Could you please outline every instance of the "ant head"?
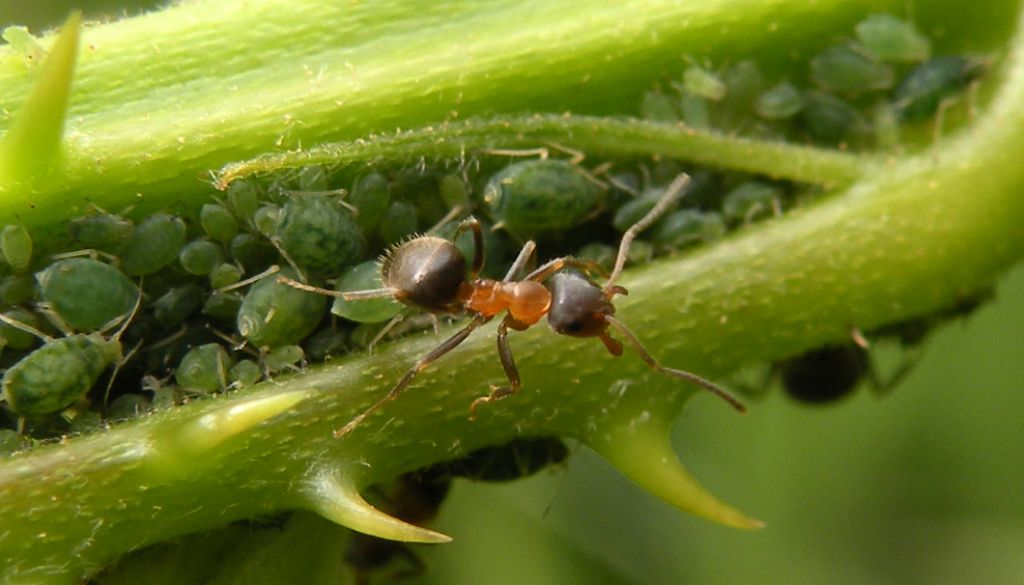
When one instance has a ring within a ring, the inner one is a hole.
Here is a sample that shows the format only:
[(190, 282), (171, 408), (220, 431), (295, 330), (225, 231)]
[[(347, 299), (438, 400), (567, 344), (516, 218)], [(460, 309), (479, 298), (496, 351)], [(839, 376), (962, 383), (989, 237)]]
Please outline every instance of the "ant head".
[(553, 275), (546, 281), (552, 293), (552, 300), (548, 315), (548, 321), (553, 330), (560, 334), (577, 337), (605, 337), (608, 323), (605, 317), (616, 313), (608, 294), (594, 283), (578, 272), (567, 270)]
[(405, 304), (415, 306), (431, 312), (440, 313), (457, 312), (459, 305), (457, 297), (459, 288), (466, 280), (467, 261), (460, 250), (451, 242), (442, 238), (430, 236), (420, 236), (399, 245), (390, 251), (381, 264), (381, 281), (384, 287), (395, 290), (395, 299)]

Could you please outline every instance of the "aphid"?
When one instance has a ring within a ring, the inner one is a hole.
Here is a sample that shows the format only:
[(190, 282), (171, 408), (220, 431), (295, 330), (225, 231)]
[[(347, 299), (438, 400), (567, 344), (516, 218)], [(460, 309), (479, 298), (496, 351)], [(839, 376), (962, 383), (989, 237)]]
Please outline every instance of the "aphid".
[(929, 57), (931, 48), (928, 38), (917, 30), (913, 24), (890, 14), (872, 14), (856, 25), (855, 30), (858, 38), (866, 49), (883, 61), (896, 62), (916, 62), (923, 61)]
[(404, 201), (396, 200), (390, 202), (379, 223), (378, 233), (382, 240), (389, 244), (395, 244), (407, 238), (416, 232), (418, 225), (418, 220), (415, 206)]
[(754, 104), (758, 97), (764, 90), (764, 77), (758, 66), (753, 61), (743, 60), (721, 72), (721, 78), (726, 87), (726, 94), (717, 104), (715, 111), (715, 126), (723, 130), (738, 130), (749, 124)]
[(206, 204), (201, 208), (200, 217), (200, 223), (204, 231), (207, 235), (225, 245), (229, 245), (233, 238), (237, 235), (239, 228), (237, 219), (224, 207), (218, 204)]
[(179, 252), (187, 243), (185, 224), (180, 218), (165, 214), (155, 214), (138, 224), (126, 246), (121, 259), (121, 269), (130, 276), (140, 276), (152, 274), (170, 264), (178, 258)]
[(263, 378), (263, 372), (257, 363), (251, 360), (243, 359), (234, 364), (229, 371), (229, 377), (232, 382), (232, 387), (244, 387), (253, 385)]
[(828, 48), (811, 60), (811, 78), (819, 87), (831, 91), (853, 94), (888, 89), (894, 84), (894, 72), (891, 66), (879, 62), (847, 45), (837, 45)]
[(226, 263), (222, 263), (215, 267), (209, 274), (210, 288), (217, 289), (232, 285), (240, 281), (243, 274), (242, 269), (234, 264)]
[(642, 118), (661, 122), (679, 122), (679, 113), (676, 107), (677, 100), (663, 93), (659, 90), (652, 90), (645, 93), (641, 100), (640, 109), (640, 115)]
[(409, 241), (391, 250), (380, 267), (383, 288), (353, 292), (341, 292), (319, 289), (285, 278), (280, 280), (302, 289), (352, 300), (387, 298), (437, 314), (470, 314), (472, 318), (469, 323), (422, 358), (397, 382), (387, 395), (355, 417), (334, 435), (341, 437), (348, 433), (370, 414), (400, 395), (419, 372), (463, 342), (476, 328), (505, 312), (498, 329), (499, 358), (510, 385), (493, 388), (490, 394), (473, 401), (471, 413), (482, 404), (510, 396), (519, 390), (521, 382), (507, 338), (509, 329), (525, 330), (547, 316), (549, 324), (556, 333), (576, 337), (597, 337), (614, 357), (622, 354), (622, 343), (610, 336), (609, 328), (618, 331), (650, 367), (667, 375), (693, 383), (721, 397), (739, 411), (745, 410), (741, 403), (722, 388), (692, 373), (662, 366), (649, 354), (635, 335), (614, 316), (613, 296), (627, 292), (615, 283), (621, 273), (631, 245), (637, 234), (656, 220), (684, 192), (690, 177), (684, 174), (673, 181), (658, 204), (623, 235), (614, 267), (603, 287), (579, 272), (565, 270), (572, 267), (588, 272), (600, 271), (593, 263), (568, 257), (550, 260), (528, 274), (521, 280), (514, 280), (534, 254), (535, 244), (531, 241), (525, 244), (502, 281), (478, 277), (484, 262), (483, 240), (479, 222), (471, 218), (459, 224), (459, 231), (471, 229), (476, 243), (468, 278), (466, 258), (451, 241), (432, 236), (423, 236)]
[(798, 115), (798, 121), (801, 128), (809, 137), (813, 141), (820, 144), (833, 145), (838, 145), (854, 138), (866, 130), (867, 125), (860, 112), (847, 102), (835, 96), (818, 92), (810, 92), (805, 97), (806, 101), (804, 107)]
[(110, 364), (123, 359), (122, 345), (119, 340), (141, 302), (140, 293), (131, 314), (127, 315), (120, 329), (112, 336), (108, 338), (99, 333), (69, 335), (63, 338), (55, 339), (22, 323), (0, 314), (0, 321), (31, 333), (44, 340), (44, 345), (28, 354), (5, 372), (2, 383), (3, 396), (11, 410), (25, 418), (39, 418), (54, 414), (69, 407), (91, 390), (100, 376)]
[(981, 59), (956, 56), (945, 56), (932, 59), (917, 66), (904, 77), (893, 92), (891, 99), (899, 119), (906, 122), (918, 122), (926, 119), (940, 110), (941, 105), (981, 75), (987, 67), (987, 63)]
[(359, 214), (354, 218), (357, 225), (366, 233), (370, 233), (377, 228), (389, 207), (391, 201), (390, 184), (384, 176), (378, 173), (371, 173), (356, 179), (348, 198), (349, 203), (359, 210)]
[(565, 161), (549, 159), (535, 159), (512, 164), (491, 177), (483, 192), (483, 199), (496, 223), (494, 227), (500, 227), (516, 237), (525, 239), (566, 230), (587, 220), (603, 207), (603, 193), (598, 183), (577, 166)]
[(792, 398), (801, 402), (813, 404), (823, 404), (833, 402), (849, 394), (871, 370), (870, 358), (866, 349), (854, 342), (821, 347), (781, 362), (777, 365), (783, 387)]
[(318, 194), (305, 194), (293, 197), (281, 207), (273, 238), (291, 261), (295, 262), (302, 270), (321, 275), (336, 275), (363, 256), (366, 249), (366, 241), (350, 212), (342, 205), (338, 197)]
[[(326, 303), (322, 296), (308, 293), (278, 282), (278, 275), (269, 275), (252, 286), (247, 293), (237, 313), (237, 330), (256, 347), (273, 347), (296, 344), (311, 333), (318, 325), (323, 315)], [(296, 276), (296, 272), (286, 269), (281, 271), (281, 275), (290, 278)]]
[(231, 241), (231, 252), (233, 259), (239, 263), (247, 273), (256, 274), (265, 270), (277, 260), (278, 255), (275, 249), (266, 239), (247, 233), (240, 233)]
[(651, 237), (654, 242), (669, 249), (675, 250), (720, 238), (727, 232), (725, 221), (720, 213), (712, 211), (702, 211), (694, 209), (681, 209), (670, 214), (658, 225)]
[[(388, 298), (383, 298), (360, 301), (350, 301), (341, 296), (336, 297), (330, 310), (332, 314), (359, 323), (378, 323), (390, 320), (401, 311), (402, 306)], [(381, 288), (380, 273), (377, 261), (367, 261), (347, 269), (336, 281), (335, 288), (339, 291), (345, 292)]]
[(4, 276), (0, 281), (0, 301), (8, 305), (17, 305), (32, 299), (36, 291), (36, 281), (31, 275), (21, 274)]
[(129, 219), (116, 215), (101, 213), (82, 217), (72, 220), (69, 225), (69, 234), (87, 249), (98, 250), (110, 253), (119, 253), (132, 236), (135, 228), (134, 223)]
[(703, 98), (712, 101), (719, 101), (727, 94), (727, 88), (724, 81), (717, 75), (706, 69), (697, 65), (692, 65), (684, 71), (682, 87), (686, 92)]
[(183, 322), (197, 309), (203, 301), (203, 293), (199, 286), (192, 283), (171, 288), (152, 303), (153, 315), (158, 322), (165, 327), (175, 327)]
[(732, 223), (750, 223), (756, 219), (767, 216), (781, 214), (781, 189), (772, 185), (756, 181), (747, 181), (737, 186), (724, 196), (722, 204), (722, 211), (726, 219)]
[(188, 273), (199, 276), (208, 276), (212, 270), (223, 262), (223, 253), (220, 246), (210, 241), (200, 239), (188, 243), (181, 250), (178, 257), (181, 265)]
[(185, 354), (175, 371), (175, 379), (177, 384), (185, 390), (201, 393), (206, 393), (222, 391), (228, 386), (228, 371), (232, 365), (231, 358), (223, 347), (216, 343), (211, 343), (192, 348)]
[(20, 273), (28, 269), (31, 261), (33, 247), (31, 237), (26, 228), (19, 225), (7, 225), (0, 232), (0, 250), (5, 260), (15, 272)]
[(268, 374), (274, 374), (288, 369), (297, 370), (297, 366), (305, 357), (303, 350), (300, 346), (294, 345), (286, 345), (272, 349), (262, 356), (262, 365)]
[(781, 82), (758, 96), (755, 106), (755, 111), (760, 117), (770, 120), (781, 120), (790, 118), (800, 112), (805, 102), (803, 95), (795, 86), (787, 82)]
[[(37, 340), (36, 336), (23, 329), (12, 326), (5, 322), (0, 322), (0, 341), (2, 341), (2, 347), (20, 350), (25, 350), (31, 348), (36, 344)], [(39, 320), (33, 312), (23, 308), (17, 307), (4, 313), (9, 319), (19, 322), (33, 328), (38, 328), (39, 324)]]
[(68, 326), (81, 331), (95, 331), (128, 314), (139, 296), (139, 288), (117, 268), (91, 258), (66, 258), (55, 262), (36, 275), (40, 288), (42, 298)]

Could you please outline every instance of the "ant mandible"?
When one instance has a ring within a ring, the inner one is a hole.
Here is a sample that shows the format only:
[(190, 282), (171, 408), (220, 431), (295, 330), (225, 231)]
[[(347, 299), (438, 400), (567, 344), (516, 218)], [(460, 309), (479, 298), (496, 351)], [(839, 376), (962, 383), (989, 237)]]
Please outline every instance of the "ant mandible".
[[(497, 330), (498, 355), (510, 385), (493, 387), (489, 395), (477, 399), (471, 405), (471, 414), (482, 404), (503, 399), (521, 389), (521, 379), (508, 343), (508, 329), (525, 330), (547, 315), (549, 325), (556, 333), (576, 337), (598, 337), (613, 356), (622, 355), (623, 345), (609, 334), (610, 326), (619, 332), (648, 366), (662, 373), (698, 385), (722, 398), (738, 411), (745, 412), (743, 404), (723, 388), (693, 373), (660, 365), (628, 328), (614, 316), (613, 296), (627, 294), (627, 290), (615, 284), (621, 273), (631, 244), (637, 235), (652, 224), (682, 195), (689, 183), (689, 175), (681, 174), (671, 183), (655, 206), (623, 234), (614, 267), (603, 286), (599, 286), (585, 274), (605, 272), (594, 262), (568, 257), (552, 259), (529, 273), (521, 280), (513, 280), (535, 254), (535, 242), (526, 242), (503, 279), (499, 281), (478, 277), (484, 262), (483, 239), (479, 222), (472, 216), (459, 224), (455, 236), (468, 229), (472, 231), (474, 246), (473, 261), (467, 278), (465, 256), (450, 240), (429, 235), (414, 238), (390, 250), (381, 264), (381, 281), (385, 288), (349, 292), (329, 291), (280, 277), (282, 281), (302, 289), (343, 298), (348, 301), (387, 298), (437, 314), (473, 314), (470, 322), (423, 357), (399, 380), (386, 396), (366, 409), (333, 434), (338, 438), (348, 434), (368, 416), (403, 392), (418, 373), (463, 342), (476, 329), (502, 312), (506, 313)], [(583, 272), (569, 271), (565, 268), (576, 268)]]

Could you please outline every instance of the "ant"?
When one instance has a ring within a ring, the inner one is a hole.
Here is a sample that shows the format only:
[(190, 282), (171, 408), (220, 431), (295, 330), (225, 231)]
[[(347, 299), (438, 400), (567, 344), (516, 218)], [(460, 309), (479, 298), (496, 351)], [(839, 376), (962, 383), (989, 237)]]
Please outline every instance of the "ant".
[(471, 405), (471, 418), (481, 404), (497, 401), (518, 392), (522, 384), (508, 341), (508, 329), (525, 330), (547, 316), (549, 324), (556, 333), (576, 337), (597, 337), (614, 357), (623, 354), (623, 344), (609, 335), (609, 327), (619, 332), (648, 366), (662, 373), (697, 385), (719, 396), (740, 412), (746, 412), (743, 404), (720, 386), (693, 373), (660, 365), (628, 328), (615, 317), (614, 295), (626, 295), (628, 290), (615, 284), (624, 266), (630, 246), (637, 235), (652, 224), (683, 194), (691, 179), (683, 173), (671, 183), (655, 206), (623, 234), (614, 267), (602, 287), (586, 275), (605, 272), (596, 263), (571, 257), (554, 258), (535, 269), (520, 280), (513, 280), (533, 257), (536, 245), (533, 241), (526, 242), (502, 281), (478, 277), (484, 262), (483, 239), (479, 222), (471, 217), (460, 223), (455, 235), (471, 229), (473, 235), (474, 253), (468, 276), (465, 256), (450, 240), (428, 235), (419, 236), (391, 249), (381, 263), (381, 278), (384, 288), (349, 292), (329, 291), (279, 276), (281, 281), (301, 289), (342, 298), (348, 301), (387, 298), (437, 314), (472, 314), (470, 322), (416, 362), (386, 395), (334, 433), (335, 437), (345, 436), (371, 414), (404, 391), (418, 373), (463, 342), (476, 329), (501, 313), (506, 313), (497, 330), (498, 355), (510, 385), (493, 387), (489, 395), (476, 399)]

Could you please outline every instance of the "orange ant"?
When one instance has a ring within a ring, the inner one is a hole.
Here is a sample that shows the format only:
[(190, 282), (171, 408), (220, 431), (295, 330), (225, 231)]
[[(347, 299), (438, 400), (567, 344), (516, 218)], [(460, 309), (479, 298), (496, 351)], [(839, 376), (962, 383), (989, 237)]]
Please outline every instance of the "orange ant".
[[(497, 333), (498, 354), (510, 386), (494, 386), (489, 395), (476, 399), (471, 406), (471, 416), (480, 404), (499, 400), (515, 393), (521, 388), (521, 379), (507, 339), (509, 329), (525, 330), (546, 316), (555, 333), (577, 337), (598, 337), (613, 356), (622, 355), (623, 344), (609, 335), (609, 327), (616, 329), (636, 351), (646, 364), (657, 371), (697, 385), (722, 398), (738, 411), (745, 412), (745, 407), (727, 391), (710, 381), (689, 372), (660, 365), (628, 328), (614, 316), (613, 296), (627, 294), (627, 290), (615, 284), (621, 273), (631, 244), (637, 235), (652, 224), (682, 195), (689, 183), (689, 176), (683, 173), (671, 183), (655, 206), (623, 234), (614, 268), (602, 287), (584, 274), (605, 273), (595, 262), (568, 257), (553, 258), (519, 280), (513, 280), (534, 255), (534, 241), (526, 242), (502, 281), (478, 277), (484, 262), (482, 233), (479, 222), (472, 216), (459, 224), (456, 234), (472, 230), (474, 245), (473, 261), (467, 278), (465, 256), (450, 240), (427, 235), (412, 239), (390, 250), (381, 264), (381, 278), (384, 288), (349, 292), (329, 291), (280, 277), (281, 281), (301, 289), (343, 298), (348, 301), (387, 298), (437, 314), (472, 314), (470, 322), (423, 357), (397, 382), (387, 395), (355, 417), (334, 434), (337, 438), (348, 434), (369, 415), (399, 395), (419, 372), (463, 342), (478, 327), (505, 311)], [(569, 271), (565, 268), (576, 268), (583, 272)]]

